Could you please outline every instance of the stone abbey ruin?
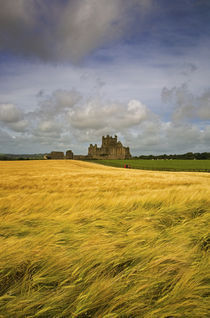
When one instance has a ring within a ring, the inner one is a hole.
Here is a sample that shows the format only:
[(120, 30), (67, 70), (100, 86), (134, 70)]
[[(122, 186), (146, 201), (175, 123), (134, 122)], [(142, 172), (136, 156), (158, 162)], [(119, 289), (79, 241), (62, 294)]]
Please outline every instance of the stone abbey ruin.
[(72, 151), (68, 150), (65, 156), (63, 152), (58, 152), (54, 151), (49, 154), (45, 155), (45, 159), (70, 159), (81, 160), (102, 159), (130, 159), (131, 157), (129, 147), (124, 147), (121, 142), (117, 140), (117, 136), (116, 135), (113, 137), (108, 135), (102, 137), (102, 143), (101, 147), (98, 147), (95, 143), (95, 145), (90, 144), (89, 148), (88, 149), (88, 155), (85, 156), (81, 155), (74, 155)]
[(113, 137), (108, 135), (106, 137), (102, 136), (102, 143), (101, 147), (98, 147), (95, 143), (94, 147), (91, 143), (88, 149), (88, 157), (95, 159), (127, 159), (131, 158), (129, 147), (124, 147), (120, 141), (117, 141), (117, 136)]

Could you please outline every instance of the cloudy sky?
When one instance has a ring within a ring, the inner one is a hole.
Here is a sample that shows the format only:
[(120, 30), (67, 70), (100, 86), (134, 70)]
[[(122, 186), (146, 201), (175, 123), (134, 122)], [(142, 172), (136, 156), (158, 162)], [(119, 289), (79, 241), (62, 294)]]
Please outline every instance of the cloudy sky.
[(72, 149), (75, 154), (86, 154), (89, 143), (100, 143), (102, 134), (117, 134), (124, 144), (129, 146), (133, 155), (146, 154), (197, 152), (210, 151), (210, 0), (24, 0), (0, 0), (0, 153), (36, 153)]

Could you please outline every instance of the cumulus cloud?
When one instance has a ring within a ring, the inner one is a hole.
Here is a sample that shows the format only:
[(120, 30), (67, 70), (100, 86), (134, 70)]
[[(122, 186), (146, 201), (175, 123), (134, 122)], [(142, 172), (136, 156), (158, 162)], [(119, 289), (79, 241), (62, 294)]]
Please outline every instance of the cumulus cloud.
[(62, 131), (65, 130), (65, 126), (63, 124), (63, 128), (61, 124), (57, 123), (53, 120), (45, 120), (39, 122), (37, 127), (34, 129), (33, 133), (34, 135), (39, 136), (45, 138), (47, 137), (60, 138), (61, 136)]
[(169, 89), (165, 86), (162, 91), (162, 98), (163, 102), (168, 103), (174, 105), (174, 109), (172, 117), (174, 121), (187, 120), (210, 120), (210, 89), (206, 90), (201, 94), (197, 96), (191, 92), (186, 84), (184, 84), (179, 87), (174, 87)]
[[(88, 144), (91, 143), (99, 143), (102, 135), (111, 134), (117, 134), (124, 144), (130, 146), (132, 154), (167, 153), (176, 153), (191, 151), (206, 151), (210, 144), (210, 131), (209, 126), (204, 124), (202, 127), (195, 123), (194, 118), (187, 111), (186, 105), (193, 105), (193, 112), (193, 116), (198, 116), (198, 109), (200, 121), (203, 117), (207, 118), (205, 112), (209, 110), (207, 102), (209, 99), (209, 95), (208, 91), (198, 96), (191, 94), (186, 86), (183, 87), (163, 90), (162, 96), (168, 103), (172, 100), (175, 105), (176, 120), (172, 115), (172, 120), (166, 122), (160, 117), (154, 113), (145, 105), (140, 100), (132, 99), (127, 102), (111, 101), (93, 97), (89, 98), (82, 98), (79, 92), (72, 90), (58, 90), (54, 92), (49, 96), (44, 96), (38, 107), (35, 111), (27, 113), (21, 113), (15, 105), (7, 104), (1, 107), (1, 116), (2, 130), (1, 135), (3, 140), (2, 147), (6, 144), (6, 140), (8, 140), (8, 147), (24, 147), (25, 152), (34, 152), (29, 149), (38, 149), (43, 152), (51, 151), (53, 149), (61, 150), (72, 149), (76, 153), (86, 153)], [(183, 116), (188, 118), (188, 122), (182, 121)], [(194, 105), (196, 100), (200, 107)], [(179, 117), (177, 107), (180, 109)], [(15, 143), (12, 141), (15, 136)], [(1, 151), (5, 152), (2, 148)]]
[(12, 104), (0, 104), (0, 122), (6, 127), (16, 132), (25, 132), (27, 129), (28, 125), (28, 121), (24, 118), (24, 114), (16, 105)]
[(197, 111), (197, 115), (200, 119), (205, 120), (210, 120), (210, 89), (207, 90), (197, 98), (197, 106), (198, 104)]
[(12, 136), (12, 135), (0, 128), (0, 137), (1, 143), (3, 146), (7, 146), (8, 144), (13, 143), (14, 139)]
[(143, 123), (139, 129), (134, 131), (127, 131), (123, 134), (126, 144), (130, 145), (133, 154), (152, 154), (175, 153), (198, 152), (204, 152), (209, 150), (210, 144), (210, 131), (207, 127), (203, 130), (194, 124), (176, 124), (172, 122), (165, 122), (159, 119), (159, 120), (148, 121)]
[(103, 101), (93, 97), (88, 99), (84, 98), (75, 90), (57, 90), (40, 102), (39, 106), (36, 110), (25, 115), (31, 122), (35, 129), (44, 134), (54, 131), (60, 132), (62, 131), (61, 126), (67, 130), (75, 130), (93, 132), (99, 131), (102, 132), (117, 132), (137, 126), (148, 118), (151, 114), (148, 108), (144, 104), (137, 100), (131, 100), (127, 103), (108, 101)]
[(70, 109), (81, 100), (81, 96), (78, 91), (72, 90), (55, 90), (51, 95), (46, 97), (42, 100), (41, 101), (35, 111), (28, 114), (29, 118), (40, 120), (38, 119), (46, 120), (46, 121), (55, 117), (59, 117), (61, 115), (65, 115), (69, 109)]
[(198, 145), (200, 145), (201, 141), (201, 131), (198, 126), (191, 124), (186, 125), (182, 124), (177, 124), (171, 123), (166, 131), (166, 138), (171, 148), (171, 149), (175, 149), (179, 148), (181, 151), (185, 152), (189, 149), (193, 149)]
[(22, 114), (20, 110), (13, 104), (0, 104), (0, 121), (1, 121), (5, 123), (14, 123), (20, 121), (22, 118)]
[(0, 49), (8, 50), (16, 54), (38, 57), (43, 60), (78, 60), (101, 45), (110, 41), (121, 37), (124, 33), (131, 21), (129, 13), (133, 6), (142, 13), (148, 10), (152, 0), (130, 0), (129, 2), (125, 0), (68, 0), (64, 1), (56, 0), (47, 1), (39, 0), (34, 1), (24, 0), (0, 0)]
[(205, 144), (208, 149), (209, 149), (210, 145), (210, 125), (208, 126), (206, 126), (204, 130), (202, 132), (202, 140), (204, 144)]
[(54, 123), (51, 121), (44, 121), (40, 123), (39, 127), (40, 131), (45, 133), (46, 131), (47, 133), (52, 131), (55, 130), (55, 123)]
[(16, 122), (10, 123), (9, 122), (8, 127), (12, 130), (18, 132), (25, 132), (27, 130), (28, 126), (28, 124), (29, 124), (27, 120), (21, 120)]
[(89, 129), (96, 130), (100, 130), (104, 129), (109, 130), (120, 131), (138, 125), (148, 117), (149, 111), (146, 106), (141, 103), (141, 102), (136, 100), (132, 100), (127, 103), (107, 102), (102, 103), (100, 100), (96, 100), (92, 99), (86, 103), (74, 108), (69, 111), (69, 120), (72, 126), (75, 128), (83, 130)]

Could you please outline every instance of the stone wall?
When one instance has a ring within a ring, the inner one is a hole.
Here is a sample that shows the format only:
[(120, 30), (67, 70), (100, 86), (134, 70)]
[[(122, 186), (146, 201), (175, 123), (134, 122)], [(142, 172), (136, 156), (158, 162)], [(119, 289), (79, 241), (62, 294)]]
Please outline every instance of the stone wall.
[(60, 152), (52, 151), (49, 156), (50, 156), (51, 159), (64, 159), (64, 152)]
[(73, 159), (73, 155), (74, 157), (72, 150), (68, 150), (67, 152), (66, 150), (66, 159)]
[(87, 160), (92, 159), (88, 157), (90, 156), (84, 155), (74, 155), (74, 160)]
[(91, 144), (88, 149), (88, 157), (92, 158), (93, 159), (127, 159), (131, 158), (129, 147), (124, 147), (120, 141), (117, 141), (117, 136), (113, 137), (108, 135), (105, 137), (104, 135), (102, 138), (102, 144), (99, 148), (96, 144), (94, 145)]

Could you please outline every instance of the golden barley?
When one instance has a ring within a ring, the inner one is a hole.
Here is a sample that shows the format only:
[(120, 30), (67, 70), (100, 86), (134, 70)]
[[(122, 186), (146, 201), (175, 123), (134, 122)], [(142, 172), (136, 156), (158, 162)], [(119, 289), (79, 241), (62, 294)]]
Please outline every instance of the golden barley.
[(210, 174), (205, 173), (163, 172), (132, 170), (107, 167), (80, 161), (53, 161), (0, 162), (0, 317), (8, 318), (25, 317), (52, 317), (63, 318), (67, 317), (120, 318), (157, 318), (176, 317), (195, 318), (208, 317), (208, 246), (209, 242), (208, 227), (210, 204)]

